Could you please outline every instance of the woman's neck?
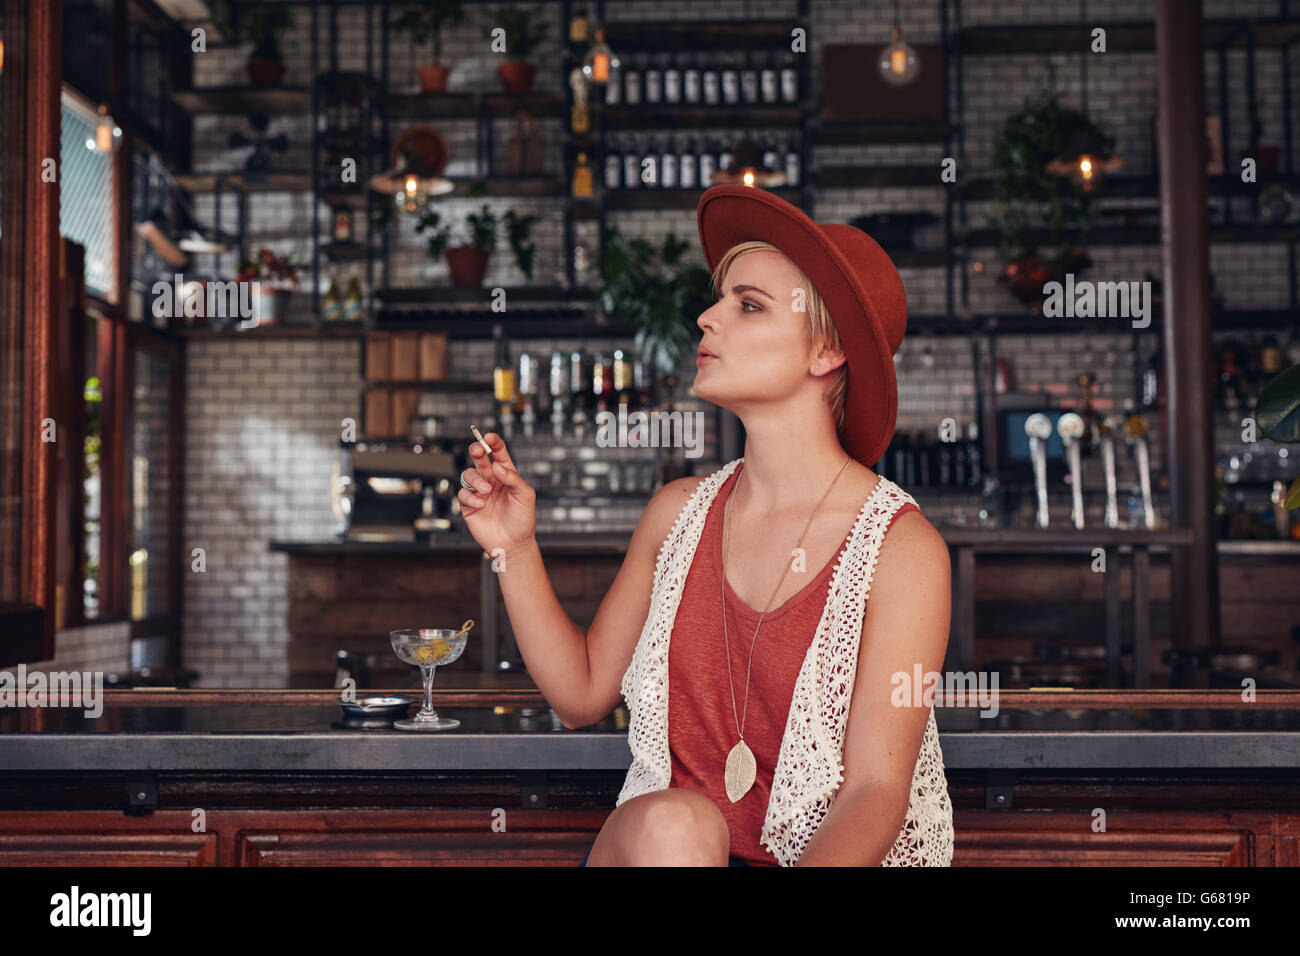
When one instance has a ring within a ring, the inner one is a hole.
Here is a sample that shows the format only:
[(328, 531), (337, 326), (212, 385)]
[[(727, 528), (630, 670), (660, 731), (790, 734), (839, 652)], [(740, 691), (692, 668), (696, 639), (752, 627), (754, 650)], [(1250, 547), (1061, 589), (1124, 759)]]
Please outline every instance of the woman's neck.
[(839, 487), (847, 484), (852, 472), (864, 470), (840, 445), (830, 421), (826, 419), (826, 428), (793, 428), (790, 423), (752, 424), (747, 421), (742, 480), (736, 491), (740, 498), (736, 504), (752, 514), (776, 514), (786, 512), (804, 512), (822, 499), (833, 482)]

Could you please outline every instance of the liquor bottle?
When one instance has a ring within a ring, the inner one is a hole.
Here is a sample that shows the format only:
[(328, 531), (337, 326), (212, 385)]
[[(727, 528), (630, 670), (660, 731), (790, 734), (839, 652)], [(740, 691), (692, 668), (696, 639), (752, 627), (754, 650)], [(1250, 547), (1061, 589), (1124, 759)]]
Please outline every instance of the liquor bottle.
[(712, 178), (717, 169), (717, 158), (712, 140), (706, 140), (700, 151), (698, 159), (699, 180), (698, 188), (707, 189), (712, 185)]
[(678, 176), (679, 186), (684, 189), (696, 189), (698, 182), (698, 173), (697, 160), (694, 149), (694, 142), (693, 138), (687, 138), (679, 158), (679, 167)]
[(353, 276), (349, 283), (348, 289), (343, 301), (343, 310), (342, 321), (350, 323), (361, 323), (363, 316), (363, 300), (358, 276)]
[(740, 74), (740, 89), (742, 102), (748, 105), (754, 105), (760, 102), (759, 85), (759, 77), (755, 55), (742, 55), (743, 59)]
[(510, 358), (508, 341), (502, 324), (496, 323), (493, 327), (494, 370), (493, 375), (494, 397), (497, 403), (499, 423), (503, 434), (508, 435), (513, 429), (514, 414), (513, 409), (516, 394), (515, 371)]
[(626, 139), (622, 158), (623, 164), (623, 189), (634, 189), (641, 187), (640, 172), (640, 161), (641, 157), (636, 147), (634, 137), (629, 135)]
[(651, 139), (647, 138), (646, 143), (638, 161), (639, 172), (641, 177), (640, 185), (650, 188), (659, 188), (661, 184), (659, 165), (659, 153)]
[(941, 427), (935, 453), (936, 478), (936, 484), (942, 487), (950, 487), (954, 484), (953, 457), (953, 447), (951, 443), (943, 440), (942, 428)]
[(706, 60), (701, 72), (703, 99), (704, 104), (708, 106), (720, 105), (721, 99), (718, 66), (712, 58)]
[(651, 55), (644, 77), (644, 103), (651, 105), (659, 105), (663, 98), (663, 72), (657, 55)]
[(739, 74), (733, 53), (727, 53), (720, 57), (722, 62), (720, 75), (722, 102), (726, 105), (738, 105), (740, 101)]
[(787, 104), (796, 104), (799, 100), (799, 82), (794, 53), (788, 51), (783, 54), (780, 76), (781, 100)]
[(635, 405), (636, 397), (633, 387), (633, 371), (628, 352), (622, 348), (613, 350), (612, 379), (613, 400), (618, 405), (626, 404)]
[(762, 150), (762, 163), (765, 169), (770, 170), (778, 170), (782, 168), (784, 160), (783, 156), (779, 155), (774, 135), (768, 134), (764, 140)]
[(623, 101), (623, 78), (626, 71), (625, 67), (621, 66), (617, 69), (611, 69), (609, 76), (605, 84), (605, 104), (609, 106), (619, 106)]
[(663, 86), (664, 102), (670, 105), (680, 104), (682, 100), (682, 83), (681, 54), (673, 56), (665, 67), (663, 75)]
[(577, 0), (569, 25), (569, 42), (573, 44), (584, 44), (589, 42), (589, 23), (586, 8), (585, 0)]
[(579, 151), (574, 169), (572, 181), (572, 196), (577, 197), (591, 197), (594, 191), (593, 176), (593, 171), (588, 161), (586, 151)]
[(604, 185), (607, 190), (615, 190), (620, 188), (622, 177), (622, 157), (616, 141), (612, 142), (610, 148), (606, 153), (604, 159)]
[(587, 363), (583, 353), (579, 350), (575, 350), (570, 353), (569, 396), (571, 413), (570, 420), (574, 435), (579, 438), (584, 437), (588, 416), (589, 388), (588, 384)]
[(700, 103), (702, 98), (701, 89), (701, 75), (696, 55), (688, 53), (685, 67), (683, 71), (683, 98), (685, 103), (693, 105)]
[(979, 429), (978, 424), (972, 421), (967, 425), (967, 438), (964, 449), (965, 453), (965, 461), (966, 483), (968, 487), (979, 488), (983, 480), (982, 457), (982, 448), (979, 436)]
[(1156, 406), (1161, 391), (1160, 386), (1162, 378), (1162, 352), (1158, 345), (1151, 355), (1143, 370), (1141, 378), (1140, 401), (1143, 408), (1152, 408)]
[(792, 137), (787, 140), (784, 157), (784, 163), (788, 187), (796, 187), (800, 185), (801, 173), (801, 158), (796, 139)]
[(520, 420), (524, 436), (529, 438), (533, 437), (537, 415), (538, 365), (537, 359), (528, 351), (520, 352), (518, 380), (519, 385), (517, 399), (515, 406), (520, 416)]
[(671, 137), (669, 137), (660, 155), (659, 164), (660, 184), (662, 188), (669, 189), (679, 188), (678, 163), (678, 158), (675, 145)]
[(721, 146), (717, 155), (717, 168), (721, 171), (732, 171), (734, 166), (734, 154), (730, 134), (724, 134)]
[(623, 81), (623, 98), (626, 105), (630, 107), (642, 105), (642, 84), (644, 73), (641, 55), (632, 53), (629, 57), (629, 64), (624, 74)]
[(565, 397), (568, 393), (567, 382), (566, 356), (562, 351), (556, 350), (551, 353), (549, 378), (550, 416), (553, 437), (558, 440), (563, 437), (566, 421), (566, 412)]
[(779, 77), (774, 56), (769, 53), (762, 56), (759, 82), (761, 97), (761, 101), (765, 104), (774, 104), (780, 101)]
[(328, 290), (322, 301), (322, 320), (327, 323), (332, 323), (340, 321), (342, 317), (342, 298), (338, 286), (337, 277), (331, 276)]
[(1264, 337), (1260, 349), (1259, 372), (1259, 380), (1255, 393), (1280, 373), (1282, 369), (1282, 353), (1275, 336), (1269, 334)]
[(1219, 378), (1216, 390), (1216, 403), (1219, 408), (1235, 413), (1240, 409), (1244, 398), (1241, 373), (1237, 363), (1239, 348), (1237, 342), (1229, 341), (1222, 344), (1219, 354)]

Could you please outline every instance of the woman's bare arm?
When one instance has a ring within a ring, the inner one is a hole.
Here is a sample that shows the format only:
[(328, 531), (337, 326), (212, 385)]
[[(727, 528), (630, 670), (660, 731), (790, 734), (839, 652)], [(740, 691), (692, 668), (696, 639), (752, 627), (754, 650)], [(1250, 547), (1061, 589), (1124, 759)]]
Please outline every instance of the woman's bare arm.
[(655, 566), (664, 539), (702, 478), (689, 476), (666, 484), (652, 497), (635, 529), (621, 567), (586, 634), (574, 624), (557, 599), (534, 536), (516, 550), (505, 553), (499, 575), (499, 582), (519, 650), (530, 676), (566, 728), (575, 729), (593, 724), (609, 713), (621, 699), (621, 682), (648, 615)]

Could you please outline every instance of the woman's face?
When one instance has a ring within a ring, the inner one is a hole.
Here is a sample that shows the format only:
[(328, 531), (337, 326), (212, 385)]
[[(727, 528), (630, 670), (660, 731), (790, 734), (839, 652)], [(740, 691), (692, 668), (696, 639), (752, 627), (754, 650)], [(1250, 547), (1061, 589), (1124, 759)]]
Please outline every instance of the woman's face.
[(782, 254), (766, 249), (740, 254), (730, 266), (717, 302), (699, 317), (698, 324), (703, 332), (700, 348), (714, 357), (698, 356), (693, 392), (703, 399), (741, 415), (744, 410), (781, 402), (807, 384), (814, 357), (808, 336), (808, 312), (795, 310), (796, 304), (805, 307), (792, 261)]

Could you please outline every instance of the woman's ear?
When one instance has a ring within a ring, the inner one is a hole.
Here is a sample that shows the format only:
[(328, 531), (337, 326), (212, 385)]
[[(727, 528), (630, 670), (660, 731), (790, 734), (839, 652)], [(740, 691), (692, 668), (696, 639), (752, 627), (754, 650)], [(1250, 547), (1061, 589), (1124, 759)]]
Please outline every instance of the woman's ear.
[(842, 350), (834, 350), (824, 345), (819, 350), (810, 369), (810, 374), (821, 375), (834, 371), (846, 362), (847, 357)]

